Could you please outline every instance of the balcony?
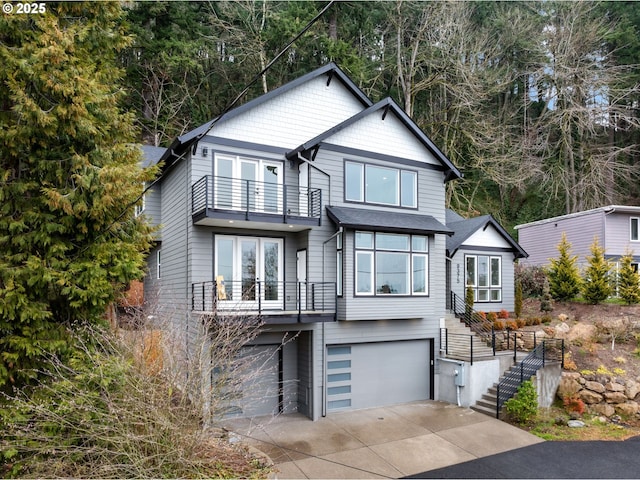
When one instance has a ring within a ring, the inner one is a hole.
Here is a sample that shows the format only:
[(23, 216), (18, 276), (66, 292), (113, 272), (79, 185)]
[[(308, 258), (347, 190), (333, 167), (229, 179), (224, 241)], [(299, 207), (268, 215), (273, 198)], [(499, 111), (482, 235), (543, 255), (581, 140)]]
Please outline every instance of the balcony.
[(287, 230), (300, 230), (319, 225), (321, 218), (321, 190), (304, 187), (286, 185), (233, 178), (208, 175), (198, 180), (192, 187), (192, 218), (195, 225), (221, 225), (226, 226), (230, 223), (237, 223), (237, 227), (248, 226), (245, 222), (252, 222), (251, 228), (256, 228), (255, 222), (262, 222), (269, 225), (264, 228)]
[(214, 314), (218, 313), (235, 316), (261, 316), (266, 324), (277, 324), (327, 322), (336, 321), (336, 282), (300, 282), (266, 281), (249, 279), (238, 281), (206, 281), (192, 284), (192, 311), (204, 314)]

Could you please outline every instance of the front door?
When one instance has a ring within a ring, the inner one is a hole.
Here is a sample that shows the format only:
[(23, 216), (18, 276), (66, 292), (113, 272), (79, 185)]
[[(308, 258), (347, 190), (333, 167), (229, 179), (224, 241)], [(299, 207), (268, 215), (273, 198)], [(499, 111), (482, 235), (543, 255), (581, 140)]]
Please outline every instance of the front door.
[(301, 310), (308, 310), (306, 303), (307, 293), (307, 250), (299, 250), (297, 253), (297, 284), (296, 288), (299, 293), (299, 306)]

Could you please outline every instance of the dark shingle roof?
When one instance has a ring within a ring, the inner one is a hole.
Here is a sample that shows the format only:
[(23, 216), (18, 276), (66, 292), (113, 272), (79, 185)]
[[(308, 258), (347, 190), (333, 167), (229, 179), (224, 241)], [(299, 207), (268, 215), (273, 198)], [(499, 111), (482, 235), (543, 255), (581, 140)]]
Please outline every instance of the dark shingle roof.
[(327, 212), (330, 219), (334, 221), (337, 225), (348, 228), (364, 228), (369, 230), (390, 232), (395, 233), (452, 234), (451, 230), (431, 216), (427, 215), (393, 212), (380, 211), (347, 207), (326, 206)]
[(165, 148), (148, 145), (142, 145), (141, 147), (143, 154), (142, 167), (148, 167), (157, 164), (165, 153), (167, 149)]

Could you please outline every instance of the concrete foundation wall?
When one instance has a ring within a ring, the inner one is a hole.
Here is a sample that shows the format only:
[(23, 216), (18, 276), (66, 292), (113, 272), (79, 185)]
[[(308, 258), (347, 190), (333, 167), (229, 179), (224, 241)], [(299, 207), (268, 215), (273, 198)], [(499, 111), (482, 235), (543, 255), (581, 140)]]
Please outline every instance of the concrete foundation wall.
[(538, 403), (539, 407), (546, 408), (550, 407), (554, 402), (562, 371), (561, 366), (558, 362), (557, 364), (548, 365), (540, 369), (536, 374), (534, 384), (535, 385), (538, 397)]

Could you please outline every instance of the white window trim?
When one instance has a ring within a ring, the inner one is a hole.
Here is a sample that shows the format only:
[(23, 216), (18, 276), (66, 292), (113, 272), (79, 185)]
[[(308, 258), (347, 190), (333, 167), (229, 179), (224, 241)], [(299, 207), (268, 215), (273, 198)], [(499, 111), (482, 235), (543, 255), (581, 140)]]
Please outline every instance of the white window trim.
[(156, 253), (156, 278), (159, 279), (161, 278), (161, 249), (158, 249)]
[[(630, 217), (629, 226), (629, 237), (631, 242), (636, 242), (640, 241), (640, 217)], [(632, 225), (634, 221), (635, 221), (637, 225), (636, 232), (638, 232), (638, 238), (633, 238), (633, 229)]]
[[(465, 282), (468, 282), (468, 270), (467, 272), (468, 259), (473, 259), (474, 263), (474, 278), (472, 284), (467, 283), (467, 287), (471, 287), (474, 292), (474, 302), (481, 303), (502, 303), (503, 296), (502, 275), (502, 257), (498, 255), (466, 254), (464, 258), (464, 266), (465, 270), (464, 274)], [(478, 257), (488, 257), (488, 286), (477, 286), (478, 276)], [(498, 280), (499, 280), (498, 284), (492, 284), (492, 270), (491, 265), (493, 259), (497, 259), (499, 263)], [(486, 290), (488, 293), (488, 300), (480, 300), (478, 294), (479, 290)], [(500, 300), (491, 300), (491, 291), (500, 291)]]
[[(406, 234), (400, 235), (408, 238), (408, 249), (397, 249), (377, 248), (376, 243), (376, 233), (367, 231), (354, 231), (354, 292), (355, 296), (377, 296), (386, 298), (395, 296), (400, 297), (424, 297), (429, 296), (429, 252), (428, 237), (425, 235), (415, 235), (427, 238), (426, 251), (417, 250), (413, 250), (413, 240), (414, 235)], [(385, 293), (377, 292), (376, 277), (377, 273), (377, 269), (376, 261), (377, 253), (391, 253), (406, 254), (408, 257), (407, 284), (407, 293)], [(358, 281), (360, 277), (358, 270), (358, 257), (368, 255), (370, 259), (369, 291), (358, 292)], [(415, 292), (414, 289), (415, 280), (414, 275), (414, 258), (425, 258), (425, 292)], [(367, 233), (373, 235), (373, 248), (356, 248), (355, 243), (355, 237), (357, 233)]]

